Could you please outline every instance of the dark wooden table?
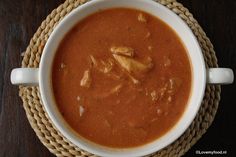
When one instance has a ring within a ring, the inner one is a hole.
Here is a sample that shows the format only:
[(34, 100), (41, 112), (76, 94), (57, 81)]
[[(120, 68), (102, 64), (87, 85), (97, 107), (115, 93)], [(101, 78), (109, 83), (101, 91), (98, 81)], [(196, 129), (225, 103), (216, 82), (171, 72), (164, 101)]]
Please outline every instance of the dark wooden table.
[[(31, 128), (25, 114), (25, 112), (22, 106), (22, 102), (18, 96), (18, 87), (11, 85), (9, 77), (10, 73), (13, 68), (20, 67), (21, 61), (20, 53), (25, 50), (31, 38), (43, 19), (56, 7), (64, 0), (0, 0), (0, 157), (42, 157), (53, 156), (40, 142)], [(180, 0), (193, 14), (206, 32), (215, 47), (220, 66), (232, 68), (236, 72), (236, 0)], [(236, 83), (232, 85), (222, 87), (222, 97), (217, 115), (212, 125), (204, 136), (199, 141), (185, 156), (187, 157), (200, 156), (195, 154), (196, 150), (204, 151), (213, 150), (219, 151), (224, 149), (228, 152), (227, 156), (231, 157), (236, 155), (235, 145), (236, 139), (236, 100)]]

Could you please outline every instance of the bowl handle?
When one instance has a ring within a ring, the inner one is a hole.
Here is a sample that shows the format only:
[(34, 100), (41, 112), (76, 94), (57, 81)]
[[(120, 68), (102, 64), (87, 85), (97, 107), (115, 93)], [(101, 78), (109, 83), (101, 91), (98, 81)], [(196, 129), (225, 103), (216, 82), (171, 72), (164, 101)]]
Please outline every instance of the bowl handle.
[(37, 68), (16, 68), (11, 71), (11, 83), (15, 85), (20, 85), (33, 86), (37, 86), (39, 83), (39, 78), (38, 73), (39, 75), (39, 69)]
[(209, 68), (207, 71), (207, 83), (212, 84), (232, 84), (234, 80), (234, 74), (232, 69), (226, 68)]

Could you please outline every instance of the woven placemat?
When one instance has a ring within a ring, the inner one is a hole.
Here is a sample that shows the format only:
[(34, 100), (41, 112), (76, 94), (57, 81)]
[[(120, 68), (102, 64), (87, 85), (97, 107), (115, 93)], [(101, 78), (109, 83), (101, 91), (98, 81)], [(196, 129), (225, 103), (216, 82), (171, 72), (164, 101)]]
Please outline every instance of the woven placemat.
[[(26, 87), (20, 86), (19, 94), (23, 101), (23, 105), (28, 119), (37, 136), (38, 136), (40, 140), (49, 150), (51, 152), (57, 156), (81, 156), (88, 157), (93, 155), (80, 149), (70, 142), (64, 137), (61, 134), (52, 124), (41, 102), (39, 88), (37, 87)], [(197, 142), (210, 126), (215, 116), (220, 99), (221, 88), (217, 85), (207, 85), (203, 102), (199, 111), (195, 119), (190, 126), (182, 136), (172, 144), (158, 152), (151, 155), (153, 157), (164, 157), (162, 156), (178, 157), (183, 155)], [(39, 67), (40, 59), (44, 46), (51, 33), (55, 27), (67, 14), (80, 5), (86, 2), (86, 0), (67, 0), (57, 8), (44, 20), (31, 40), (30, 43), (25, 52), (22, 63), (22, 67)], [(158, 0), (157, 2), (167, 7), (183, 19), (187, 23), (194, 33), (200, 43), (207, 67), (218, 67), (216, 58), (213, 46), (203, 30), (196, 20), (194, 19), (192, 14), (181, 4), (173, 0)]]

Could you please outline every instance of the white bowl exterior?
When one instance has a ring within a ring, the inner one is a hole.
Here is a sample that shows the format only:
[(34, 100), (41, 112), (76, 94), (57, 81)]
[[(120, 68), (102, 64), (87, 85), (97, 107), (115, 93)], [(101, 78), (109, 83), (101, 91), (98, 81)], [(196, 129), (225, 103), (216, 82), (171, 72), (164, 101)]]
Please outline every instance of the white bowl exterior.
[[(183, 134), (185, 130), (189, 127), (199, 109), (201, 102), (202, 101), (206, 83), (206, 72), (205, 65), (201, 50), (195, 37), (189, 27), (174, 13), (165, 7), (151, 0), (93, 0), (77, 8), (64, 18), (55, 29), (50, 36), (44, 50), (40, 63), (39, 84), (42, 100), (47, 113), (55, 126), (66, 138), (79, 147), (94, 154), (101, 156), (117, 157), (126, 156), (132, 157), (133, 156), (141, 156), (149, 154), (159, 150), (170, 144)], [(91, 14), (100, 10), (100, 9), (113, 8), (117, 7), (122, 7), (139, 9), (149, 13), (159, 18), (169, 25), (178, 35), (180, 37), (188, 52), (189, 58), (192, 64), (192, 92), (188, 102), (188, 104), (181, 118), (172, 129), (160, 138), (148, 144), (139, 147), (124, 149), (117, 149), (109, 148), (92, 143), (77, 135), (68, 125), (63, 118), (57, 108), (54, 99), (53, 92), (51, 86), (51, 69), (55, 53), (60, 42), (64, 36), (77, 22)]]

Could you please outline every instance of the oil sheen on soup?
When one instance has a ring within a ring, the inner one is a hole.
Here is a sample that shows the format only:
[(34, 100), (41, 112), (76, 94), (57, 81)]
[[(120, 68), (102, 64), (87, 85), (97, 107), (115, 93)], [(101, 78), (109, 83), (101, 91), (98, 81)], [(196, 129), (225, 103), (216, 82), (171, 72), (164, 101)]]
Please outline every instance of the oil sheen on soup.
[(64, 118), (74, 131), (79, 135), (91, 141), (104, 146), (119, 148), (125, 148), (143, 145), (152, 141), (160, 137), (169, 131), (178, 121), (185, 109), (191, 90), (191, 67), (186, 50), (181, 41), (174, 31), (165, 23), (153, 16), (141, 11), (137, 10), (122, 8), (113, 8), (115, 9), (102, 10), (87, 17), (75, 25), (71, 31), (66, 35), (59, 45), (54, 61), (52, 71), (52, 85), (56, 102), (61, 113)]

